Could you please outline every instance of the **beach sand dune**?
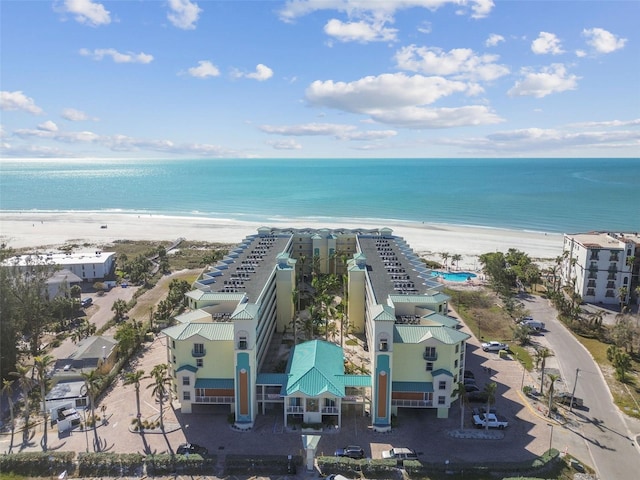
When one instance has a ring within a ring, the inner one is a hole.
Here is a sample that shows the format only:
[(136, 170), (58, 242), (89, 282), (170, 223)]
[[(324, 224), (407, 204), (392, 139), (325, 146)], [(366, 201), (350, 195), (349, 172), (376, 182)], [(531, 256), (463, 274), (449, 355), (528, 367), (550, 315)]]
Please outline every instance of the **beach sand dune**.
[(263, 224), (216, 218), (83, 212), (61, 213), (36, 212), (0, 213), (0, 241), (12, 248), (31, 248), (52, 249), (68, 243), (95, 245), (105, 245), (117, 240), (175, 240), (182, 237), (188, 240), (235, 244), (241, 242), (245, 237), (256, 233), (260, 226), (283, 228), (344, 228), (349, 229), (390, 227), (395, 235), (403, 237), (417, 254), (441, 262), (441, 253), (458, 254), (464, 256), (457, 266), (462, 269), (474, 269), (478, 267), (477, 256), (484, 253), (499, 251), (505, 252), (511, 247), (525, 252), (534, 259), (553, 259), (562, 253), (562, 235), (557, 234), (476, 227), (407, 222), (383, 225), (359, 222), (325, 224), (314, 221), (276, 221)]

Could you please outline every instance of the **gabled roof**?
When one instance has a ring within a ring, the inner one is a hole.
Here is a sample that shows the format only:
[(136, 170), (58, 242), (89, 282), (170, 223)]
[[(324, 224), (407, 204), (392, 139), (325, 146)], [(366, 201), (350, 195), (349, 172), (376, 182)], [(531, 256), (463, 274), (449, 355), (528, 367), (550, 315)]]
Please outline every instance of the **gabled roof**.
[(210, 322), (212, 318), (211, 314), (201, 309), (192, 311), (186, 312), (175, 317), (174, 317), (178, 322), (183, 323), (188, 323), (202, 321), (208, 321)]
[(185, 370), (189, 371), (193, 373), (197, 372), (198, 368), (194, 366), (190, 365), (183, 365), (176, 370), (176, 372), (180, 372), (184, 370)]
[(467, 340), (471, 336), (463, 332), (444, 326), (407, 325), (400, 325), (398, 324), (394, 326), (394, 343), (400, 343), (415, 344), (420, 343), (432, 338), (437, 340), (445, 344), (452, 345)]
[(249, 303), (243, 303), (237, 307), (236, 311), (232, 314), (231, 319), (234, 320), (251, 320), (257, 317), (259, 311), (259, 307), (257, 304)]
[(175, 340), (185, 340), (196, 335), (198, 335), (208, 340), (215, 340), (220, 341), (233, 340), (233, 323), (227, 322), (222, 323), (190, 323), (173, 326), (162, 330), (162, 333)]
[(187, 294), (184, 295), (197, 301), (217, 301), (219, 302), (236, 301), (239, 303), (245, 295), (244, 293), (240, 293), (214, 292), (208, 292), (197, 289), (186, 293)]
[(395, 322), (396, 318), (394, 312), (392, 308), (386, 305), (376, 304), (371, 309), (371, 316), (374, 321), (388, 321)]
[(451, 328), (455, 328), (460, 325), (460, 321), (458, 319), (444, 315), (436, 313), (432, 313), (421, 317), (420, 321), (421, 325), (434, 326), (442, 325)]
[(438, 293), (433, 295), (397, 295), (393, 294), (389, 295), (390, 300), (394, 303), (410, 303), (428, 305), (440, 304), (449, 301), (450, 297), (447, 295), (442, 293)]
[(70, 355), (69, 358), (76, 359), (84, 359), (103, 358), (103, 347), (105, 347), (105, 352), (107, 356), (118, 343), (113, 337), (97, 336), (91, 336), (81, 341), (77, 346), (75, 352)]
[(453, 374), (449, 371), (445, 369), (438, 369), (432, 372), (432, 376), (435, 377), (441, 375), (445, 375), (450, 377), (453, 378)]
[(311, 397), (318, 396), (327, 392), (339, 397), (345, 396), (344, 387), (341, 378), (344, 374), (343, 351), (339, 346), (325, 341), (315, 340), (296, 345), (291, 356), (287, 368), (288, 379), (285, 390), (286, 395), (292, 395), (298, 392)]

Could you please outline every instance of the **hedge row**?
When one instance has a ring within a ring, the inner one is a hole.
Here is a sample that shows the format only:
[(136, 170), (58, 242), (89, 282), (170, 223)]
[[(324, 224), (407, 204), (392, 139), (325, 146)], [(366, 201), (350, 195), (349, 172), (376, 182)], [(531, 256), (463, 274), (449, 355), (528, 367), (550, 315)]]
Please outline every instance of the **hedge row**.
[(75, 470), (74, 462), (75, 452), (19, 452), (21, 453), (4, 454), (0, 455), (0, 473), (12, 472), (16, 474), (28, 476), (48, 476), (55, 473), (59, 474), (66, 470), (71, 471)]
[[(225, 462), (224, 475), (286, 475), (288, 472), (288, 467), (289, 463), (288, 456), (280, 455), (262, 455), (249, 457), (242, 455), (226, 455)], [(302, 463), (302, 457), (298, 455), (292, 455), (292, 463), (298, 468)]]
[[(484, 461), (480, 464), (476, 463), (430, 463), (417, 460), (407, 460), (403, 461), (403, 467), (409, 477), (414, 478), (429, 477), (429, 475), (459, 474), (463, 472), (471, 478), (488, 476), (497, 473), (505, 475), (519, 476), (543, 471), (554, 465), (559, 458), (559, 450), (554, 449), (530, 461), (512, 462), (498, 462)], [(365, 478), (389, 478), (390, 473), (398, 467), (396, 459), (382, 459), (360, 460), (338, 457), (326, 457), (317, 458), (317, 465), (324, 474), (339, 473), (347, 476), (351, 476), (360, 471)]]

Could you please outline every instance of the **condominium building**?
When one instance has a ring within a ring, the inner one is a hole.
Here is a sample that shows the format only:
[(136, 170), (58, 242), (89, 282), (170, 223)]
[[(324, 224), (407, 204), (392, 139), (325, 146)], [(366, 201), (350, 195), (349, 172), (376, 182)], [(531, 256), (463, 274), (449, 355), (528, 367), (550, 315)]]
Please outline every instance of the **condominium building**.
[(91, 251), (91, 252), (59, 253), (58, 252), (38, 253), (14, 256), (6, 260), (2, 263), (3, 266), (16, 268), (20, 271), (29, 271), (29, 269), (39, 266), (55, 266), (69, 271), (84, 281), (89, 282), (93, 282), (97, 280), (102, 280), (112, 274), (115, 267), (116, 252)]
[[(586, 303), (617, 304), (628, 303), (633, 290), (637, 286), (638, 272), (638, 266), (634, 259), (640, 258), (640, 236), (636, 233), (589, 232), (591, 233), (564, 234), (563, 259), (560, 273), (563, 285), (571, 285)], [(620, 299), (621, 292), (626, 294)]]
[[(251, 429), (258, 414), (273, 409), (281, 409), (285, 425), (295, 421), (341, 425), (343, 413), (349, 410), (369, 414), (374, 431), (391, 430), (391, 417), (401, 408), (434, 408), (439, 418), (447, 417), (457, 384), (464, 370), (467, 335), (459, 330), (458, 321), (447, 315), (449, 298), (441, 292), (442, 286), (405, 241), (386, 228), (368, 230), (282, 229), (262, 227), (197, 279), (194, 290), (185, 295), (189, 310), (176, 318), (177, 324), (162, 331), (167, 337), (167, 353), (175, 391), (183, 413), (220, 410), (233, 413), (236, 428)], [(349, 327), (365, 344), (366, 360), (357, 373), (345, 371), (345, 351), (338, 344), (316, 339), (283, 346), (296, 315), (298, 291), (310, 286), (312, 267), (315, 272), (344, 276)], [(274, 368), (279, 353), (285, 346), (284, 361)]]

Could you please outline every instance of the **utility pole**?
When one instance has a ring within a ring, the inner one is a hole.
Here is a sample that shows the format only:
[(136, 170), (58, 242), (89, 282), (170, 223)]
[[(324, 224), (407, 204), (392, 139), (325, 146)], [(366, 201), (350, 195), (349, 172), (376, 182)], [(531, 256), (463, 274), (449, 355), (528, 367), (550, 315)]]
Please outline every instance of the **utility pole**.
[(572, 412), (573, 405), (578, 378), (579, 372), (579, 368), (576, 368), (576, 375), (575, 379), (571, 397), (570, 401), (570, 405), (569, 412)]

